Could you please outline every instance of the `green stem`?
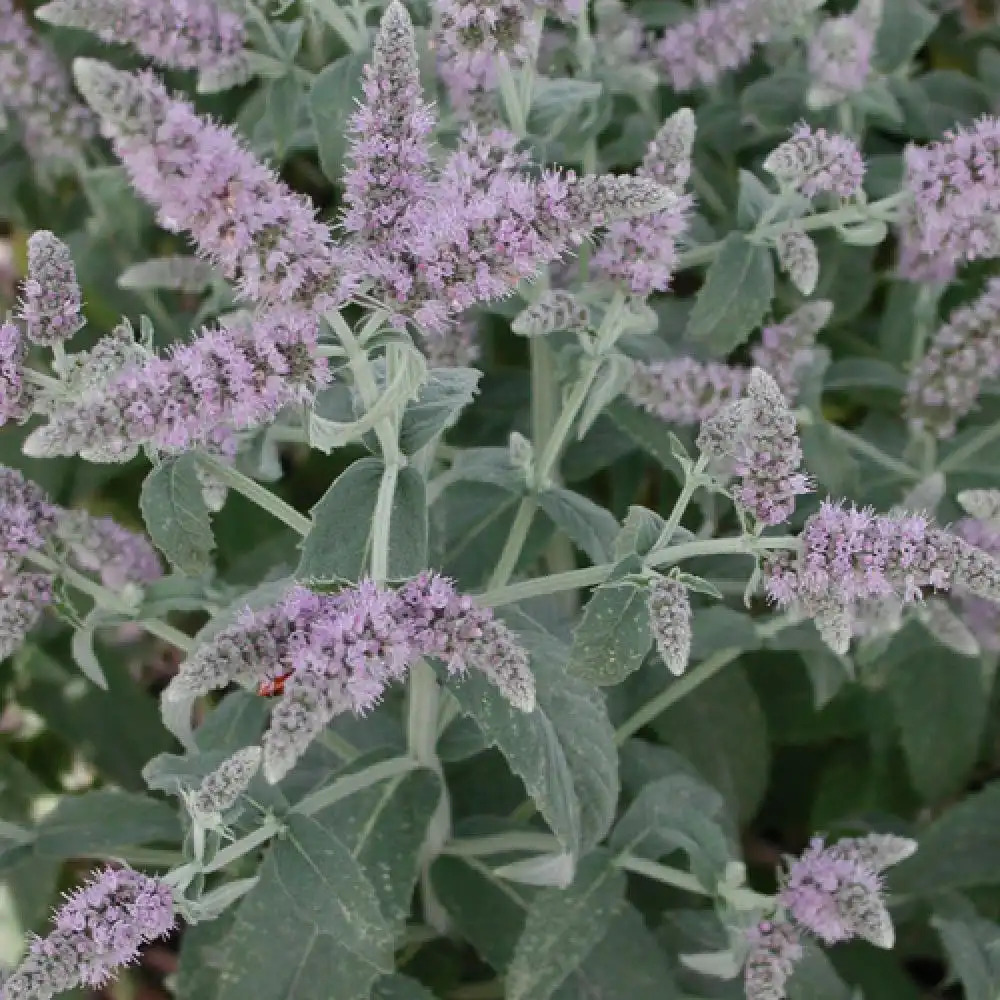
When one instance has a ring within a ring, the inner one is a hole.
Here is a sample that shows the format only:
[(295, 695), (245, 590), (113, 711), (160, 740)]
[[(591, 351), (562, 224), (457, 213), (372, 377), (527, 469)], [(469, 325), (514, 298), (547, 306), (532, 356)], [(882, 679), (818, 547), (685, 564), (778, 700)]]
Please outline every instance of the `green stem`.
[[(59, 562), (40, 552), (28, 552), (25, 556), (26, 560), (60, 577), (65, 583), (91, 598), (96, 605), (106, 610), (132, 618), (137, 610), (136, 606), (123, 599), (117, 594), (83, 575), (74, 569)], [(196, 645), (192, 638), (169, 624), (154, 618), (137, 620), (131, 623), (137, 624), (150, 634), (154, 635), (173, 645), (182, 651), (190, 653)]]
[(741, 536), (728, 538), (697, 540), (672, 546), (654, 548), (644, 559), (646, 565), (654, 567), (670, 566), (687, 559), (698, 557), (725, 554), (751, 554), (755, 551), (768, 550), (796, 550), (800, 544), (797, 536), (778, 536), (749, 539)]
[(875, 445), (856, 435), (849, 430), (834, 423), (827, 423), (826, 426), (830, 434), (851, 449), (869, 459), (874, 463), (905, 478), (915, 480), (920, 479), (920, 473), (909, 464), (886, 453)]
[(399, 464), (392, 462), (385, 465), (382, 473), (372, 518), (372, 547), (370, 564), (371, 576), (376, 583), (382, 583), (388, 578), (392, 511), (399, 472)]
[(303, 538), (308, 534), (312, 527), (312, 521), (266, 488), (228, 464), (210, 455), (199, 453), (198, 460), (212, 476), (282, 522)]
[(513, 574), (528, 536), (537, 506), (536, 500), (531, 496), (525, 496), (521, 501), (497, 564), (487, 584), (490, 591), (502, 588)]
[(636, 733), (667, 709), (735, 660), (744, 651), (739, 646), (717, 651), (668, 686), (663, 692), (649, 701), (618, 728), (615, 735), (616, 743), (621, 746)]
[[(754, 242), (763, 242), (772, 239), (791, 227), (804, 231), (812, 231), (866, 221), (872, 218), (880, 218), (894, 209), (908, 196), (906, 192), (899, 192), (882, 200), (866, 205), (848, 205), (823, 213), (818, 213), (802, 218), (786, 220), (759, 228), (745, 235)], [(678, 256), (677, 265), (678, 270), (713, 261), (725, 241), (717, 242), (694, 248)]]
[(536, 597), (587, 587), (595, 586), (605, 581), (613, 570), (614, 564), (608, 563), (539, 578), (505, 586), (492, 586), (486, 591), (475, 598), (479, 605), (492, 607), (497, 607)]
[(218, 871), (254, 850), (282, 831), (283, 825), (276, 817), (269, 817), (258, 829), (236, 841), (228, 847), (218, 852), (212, 860), (201, 867), (200, 872), (207, 873)]
[(347, 797), (382, 781), (405, 774), (417, 768), (420, 764), (410, 756), (401, 756), (375, 764), (355, 773), (344, 776), (304, 797), (292, 808), (291, 812), (310, 816)]
[(455, 838), (443, 846), (442, 854), (460, 857), (477, 857), (516, 851), (533, 851), (546, 854), (561, 849), (558, 840), (550, 834), (521, 831), (513, 831), (507, 833), (466, 838)]
[(957, 448), (941, 461), (938, 467), (941, 472), (945, 473), (956, 470), (968, 459), (1000, 437), (1000, 422), (997, 422), (976, 435), (965, 444)]
[(674, 505), (656, 544), (654, 550), (669, 545), (695, 492), (702, 483), (702, 474), (708, 462), (708, 455), (701, 455), (693, 469), (689, 470), (679, 495)]
[(696, 877), (688, 873), (659, 863), (627, 854), (623, 854), (614, 861), (617, 867), (692, 893), (713, 898), (717, 897), (727, 900), (743, 910), (773, 904), (772, 898), (748, 889), (721, 885), (714, 889), (704, 887)]

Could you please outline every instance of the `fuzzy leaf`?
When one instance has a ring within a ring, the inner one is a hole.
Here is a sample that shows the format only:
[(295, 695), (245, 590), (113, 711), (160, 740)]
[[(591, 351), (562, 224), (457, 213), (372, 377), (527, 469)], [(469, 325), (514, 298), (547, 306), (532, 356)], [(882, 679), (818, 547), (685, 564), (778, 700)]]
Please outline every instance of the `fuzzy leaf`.
[(617, 521), (609, 512), (586, 497), (567, 489), (557, 487), (538, 493), (538, 502), (547, 515), (587, 556), (594, 564), (610, 561), (619, 526)]
[(329, 180), (339, 184), (343, 167), (343, 161), (347, 148), (347, 127), (348, 119), (362, 95), (362, 69), (371, 56), (366, 52), (350, 52), (326, 66), (314, 79), (309, 96), (309, 105), (316, 128), (320, 165)]
[(463, 409), (473, 401), (482, 373), (473, 368), (439, 368), (431, 370), (416, 399), (409, 404), (404, 412), (400, 430), (400, 447), (407, 456), (414, 454), (457, 421)]
[(639, 668), (652, 646), (652, 637), (646, 600), (646, 589), (631, 581), (623, 580), (604, 584), (597, 588), (584, 609), (582, 617), (574, 632), (569, 672), (599, 685), (611, 685), (619, 683)]

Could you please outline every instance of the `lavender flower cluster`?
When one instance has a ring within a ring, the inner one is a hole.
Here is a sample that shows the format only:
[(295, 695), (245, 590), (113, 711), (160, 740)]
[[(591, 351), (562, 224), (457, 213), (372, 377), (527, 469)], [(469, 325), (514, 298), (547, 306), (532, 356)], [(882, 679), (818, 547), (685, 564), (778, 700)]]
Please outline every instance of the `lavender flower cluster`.
[(127, 868), (115, 869), (107, 868), (69, 896), (54, 915), (54, 928), (47, 936), (31, 940), (27, 956), (0, 988), (2, 1000), (48, 1000), (57, 994), (78, 986), (102, 988), (119, 969), (135, 960), (143, 944), (165, 936), (175, 926), (174, 908), (171, 891), (163, 882)]
[(227, 628), (185, 661), (164, 695), (169, 700), (184, 701), (235, 682), (250, 687), (283, 677), (283, 692), (272, 713), (263, 746), (263, 771), (269, 782), (279, 781), (335, 716), (347, 711), (363, 713), (376, 706), (389, 682), (401, 680), (417, 657), (430, 657), (442, 661), (450, 674), (463, 674), (470, 668), (482, 672), (515, 707), (530, 713), (535, 706), (535, 688), (527, 657), (507, 628), (486, 610), (458, 593), (449, 579), (425, 572), (397, 589), (383, 588), (368, 580), (334, 594), (318, 594), (302, 586), (293, 588), (277, 606), (245, 614), (237, 625)]
[(915, 841), (887, 834), (872, 834), (859, 838), (847, 838), (827, 846), (822, 838), (814, 838), (800, 858), (789, 859), (787, 873), (777, 898), (778, 914), (757, 924), (748, 934), (749, 951), (743, 968), (747, 1000), (779, 1000), (786, 996), (786, 984), (803, 953), (801, 937), (804, 932), (829, 945), (858, 937), (882, 948), (892, 948), (895, 933), (884, 899), (883, 871), (910, 856), (917, 849)]

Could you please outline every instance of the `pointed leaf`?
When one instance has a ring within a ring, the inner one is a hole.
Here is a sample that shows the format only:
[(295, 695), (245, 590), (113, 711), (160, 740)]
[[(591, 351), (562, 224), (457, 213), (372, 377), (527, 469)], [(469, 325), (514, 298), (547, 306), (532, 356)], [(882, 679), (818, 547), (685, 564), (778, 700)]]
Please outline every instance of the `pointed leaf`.
[(140, 508), (150, 537), (178, 570), (191, 576), (199, 576), (211, 567), (211, 554), (215, 546), (208, 509), (203, 496), (202, 486), (197, 474), (196, 455), (190, 452), (163, 461), (150, 472), (143, 484), (140, 497)]
[(599, 585), (584, 609), (582, 617), (574, 632), (569, 668), (572, 674), (600, 685), (618, 684), (641, 666), (653, 643), (646, 603), (646, 588), (627, 579)]

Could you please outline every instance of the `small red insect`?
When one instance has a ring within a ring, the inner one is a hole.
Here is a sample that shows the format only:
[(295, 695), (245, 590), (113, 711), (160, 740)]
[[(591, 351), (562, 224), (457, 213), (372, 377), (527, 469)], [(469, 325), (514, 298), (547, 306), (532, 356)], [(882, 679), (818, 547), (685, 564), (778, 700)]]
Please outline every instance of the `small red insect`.
[(285, 683), (294, 671), (290, 670), (277, 676), (277, 677), (259, 682), (257, 689), (257, 694), (262, 697), (277, 697), (284, 693)]

